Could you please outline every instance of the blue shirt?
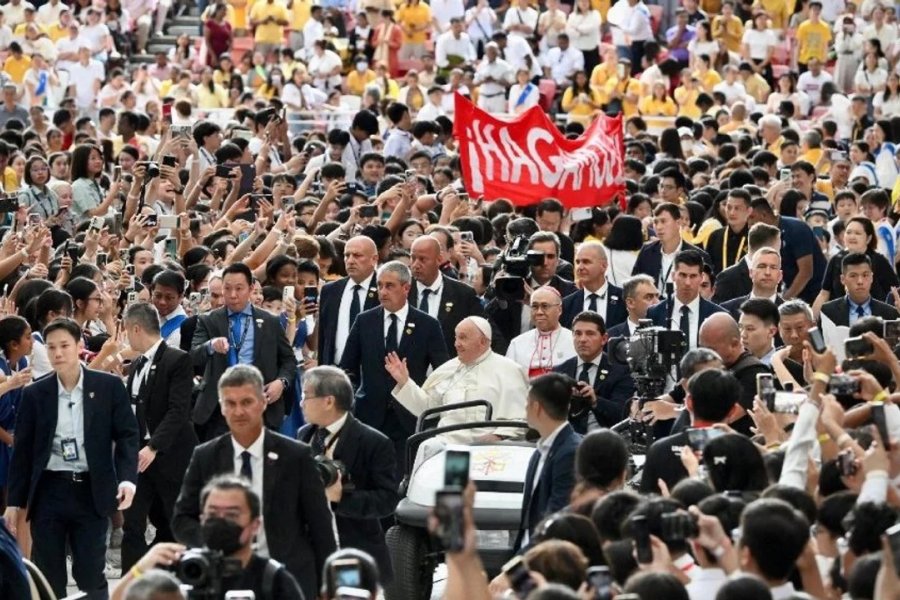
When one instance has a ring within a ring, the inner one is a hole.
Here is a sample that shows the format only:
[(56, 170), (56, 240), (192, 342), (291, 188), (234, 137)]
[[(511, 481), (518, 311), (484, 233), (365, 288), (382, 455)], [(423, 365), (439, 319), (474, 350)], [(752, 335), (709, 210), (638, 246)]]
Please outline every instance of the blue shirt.
[[(252, 304), (248, 303), (239, 313), (243, 315), (241, 326), (241, 334), (235, 340), (232, 331), (233, 321), (231, 316), (238, 313), (225, 309), (228, 317), (228, 332), (229, 346), (232, 348), (237, 346), (240, 342), (242, 337), (244, 337), (244, 342), (239, 351), (238, 360), (238, 364), (253, 364), (254, 356), (254, 347), (255, 327), (253, 321), (253, 315)], [(247, 328), (246, 336), (243, 335), (244, 328)]]
[(799, 271), (798, 264), (798, 259), (811, 255), (813, 259), (813, 273), (808, 283), (800, 293), (799, 297), (808, 303), (812, 303), (820, 290), (826, 267), (826, 260), (818, 245), (812, 229), (804, 222), (798, 219), (789, 217), (779, 217), (779, 226), (781, 233), (781, 252), (784, 289), (789, 289)]
[[(865, 302), (860, 305), (854, 303), (850, 297), (847, 297), (849, 308), (849, 325), (853, 325), (857, 321), (862, 318), (872, 316), (871, 307), (871, 297), (867, 298)], [(859, 308), (862, 308), (863, 314), (859, 315)]]

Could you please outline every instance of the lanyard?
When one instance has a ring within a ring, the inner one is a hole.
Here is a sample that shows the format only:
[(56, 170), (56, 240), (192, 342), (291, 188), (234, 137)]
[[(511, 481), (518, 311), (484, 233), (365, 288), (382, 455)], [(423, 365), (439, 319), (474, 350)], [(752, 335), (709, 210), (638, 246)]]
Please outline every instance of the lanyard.
[(239, 342), (235, 341), (233, 337), (233, 331), (230, 325), (228, 328), (229, 342), (234, 347), (236, 355), (239, 358), (241, 350), (246, 340), (248, 334), (250, 322), (253, 319), (244, 313), (234, 313), (248, 318), (244, 320), (243, 328), (240, 340)]
[[(723, 244), (722, 271), (728, 267), (728, 238), (730, 231), (730, 227), (726, 226), (724, 235)], [(736, 253), (735, 262), (741, 257), (744, 249), (746, 238), (742, 236)]]

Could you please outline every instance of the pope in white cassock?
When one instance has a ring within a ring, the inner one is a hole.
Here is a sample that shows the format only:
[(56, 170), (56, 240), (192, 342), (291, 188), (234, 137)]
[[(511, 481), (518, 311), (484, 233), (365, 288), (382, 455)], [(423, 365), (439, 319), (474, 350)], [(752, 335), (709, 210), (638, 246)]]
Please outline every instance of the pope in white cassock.
[[(488, 400), (493, 406), (493, 420), (525, 420), (525, 403), (528, 390), (528, 382), (523, 369), (513, 361), (491, 351), (491, 328), (487, 320), (473, 316), (462, 320), (455, 329), (455, 345), (457, 357), (441, 365), (429, 376), (421, 387), (410, 378), (405, 363), (394, 352), (387, 355), (384, 367), (397, 383), (391, 394), (413, 415), (418, 416), (427, 409), (474, 400)], [(523, 437), (524, 428), (499, 428), (491, 430), (466, 430), (450, 432), (440, 436), (440, 441), (447, 443), (468, 444), (478, 441), (488, 441), (500, 438)], [(441, 413), (438, 427), (461, 423), (484, 420), (484, 410), (481, 406)]]

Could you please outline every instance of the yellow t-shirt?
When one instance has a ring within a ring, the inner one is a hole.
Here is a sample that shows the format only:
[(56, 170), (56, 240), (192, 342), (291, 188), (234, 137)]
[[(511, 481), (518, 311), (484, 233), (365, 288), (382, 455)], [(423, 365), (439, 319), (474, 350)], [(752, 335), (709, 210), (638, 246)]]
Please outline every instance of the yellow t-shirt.
[(680, 86), (674, 90), (674, 98), (678, 105), (678, 111), (677, 116), (685, 116), (696, 120), (702, 116), (702, 112), (696, 104), (696, 101), (700, 93), (699, 89), (687, 90), (684, 86)]
[(291, 15), (290, 22), (290, 29), (298, 31), (302, 31), (310, 16), (312, 3), (308, 0), (294, 0), (290, 10)]
[(31, 64), (31, 58), (23, 54), (19, 60), (12, 55), (9, 55), (3, 65), (3, 71), (7, 73), (13, 81), (20, 85), (23, 84), (25, 75)]
[[(730, 52), (740, 53), (741, 49), (744, 26), (739, 17), (733, 14), (729, 20), (721, 15), (713, 18), (712, 29), (713, 38), (722, 41)], [(724, 22), (724, 32), (720, 31), (720, 27)]]
[(766, 11), (772, 23), (773, 29), (784, 29), (788, 21), (789, 15), (787, 11), (787, 3), (783, 0), (758, 0), (753, 4), (753, 8), (761, 7)]
[(248, 14), (253, 0), (227, 0), (231, 10), (227, 14), (227, 21), (231, 24), (233, 29), (238, 30), (249, 30)]
[(709, 15), (713, 15), (718, 14), (721, 10), (721, 0), (700, 0), (699, 6), (701, 10), (705, 12)]
[[(24, 38), (26, 31), (28, 23), (23, 22), (18, 25), (17, 26), (14, 31), (14, 36)], [(38, 27), (39, 31), (46, 34), (47, 32), (47, 28), (41, 24), (35, 21), (34, 24)]]
[(658, 100), (651, 96), (646, 96), (640, 99), (638, 107), (641, 114), (647, 116), (675, 116), (677, 112), (677, 107), (672, 99), (667, 97), (663, 100)]
[(714, 69), (708, 69), (706, 73), (702, 74), (698, 71), (692, 72), (692, 76), (697, 78), (702, 89), (709, 94), (711, 94), (714, 86), (722, 81), (722, 77)]
[(3, 173), (3, 188), (6, 193), (10, 193), (18, 191), (19, 187), (19, 182), (15, 170), (11, 167), (7, 166)]
[[(432, 16), (430, 8), (427, 4), (421, 2), (414, 6), (407, 4), (402, 5), (396, 14), (396, 20), (404, 29), (418, 27), (428, 26), (432, 20)], [(410, 35), (403, 31), (403, 43), (424, 44), (427, 39), (427, 29), (419, 31), (416, 31)]]
[[(561, 102), (561, 107), (564, 112), (568, 113), (570, 119), (578, 122), (587, 123), (594, 114), (598, 111), (588, 104), (577, 102), (573, 86), (566, 89)], [(602, 98), (598, 92), (591, 90), (590, 94), (590, 98), (592, 102), (598, 105), (602, 103)]]
[(594, 68), (590, 76), (590, 87), (599, 89), (603, 87), (609, 79), (617, 76), (617, 65), (610, 67), (604, 61), (596, 66)]
[(62, 25), (58, 22), (57, 22), (50, 25), (47, 29), (47, 34), (50, 40), (55, 43), (68, 35), (68, 27)]
[(258, 43), (271, 44), (276, 44), (280, 45), (283, 41), (283, 26), (276, 23), (261, 24), (266, 18), (271, 17), (278, 21), (288, 21), (290, 16), (283, 4), (276, 0), (271, 4), (266, 0), (259, 0), (253, 6), (250, 11), (250, 21), (261, 23), (256, 27), (254, 40)]
[[(623, 87), (617, 75), (614, 75), (608, 79), (604, 87), (601, 92), (601, 104), (607, 104), (610, 100), (613, 92), (618, 90), (621, 97), (623, 115), (625, 119), (639, 114), (638, 107), (639, 98), (641, 93), (641, 85), (639, 80), (630, 77)], [(629, 100), (627, 96), (633, 96), (635, 100)]]
[(196, 87), (197, 97), (197, 107), (203, 109), (217, 109), (229, 107), (229, 96), (225, 89), (218, 85), (214, 85), (214, 89), (212, 93), (206, 85), (201, 84)]
[(818, 59), (823, 62), (827, 59), (828, 46), (832, 38), (831, 28), (824, 22), (813, 23), (807, 20), (800, 24), (796, 34), (799, 52), (798, 55), (798, 61), (804, 65), (814, 58)]
[(347, 75), (347, 87), (350, 94), (359, 96), (363, 95), (368, 84), (375, 80), (377, 76), (375, 72), (369, 69), (362, 73), (355, 69), (352, 69)]

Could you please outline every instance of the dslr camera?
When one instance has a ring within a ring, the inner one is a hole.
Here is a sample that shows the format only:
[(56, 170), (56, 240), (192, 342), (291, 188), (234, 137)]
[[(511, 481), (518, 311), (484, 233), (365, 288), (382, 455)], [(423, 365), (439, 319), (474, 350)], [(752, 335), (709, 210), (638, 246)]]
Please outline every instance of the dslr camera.
[(524, 283), (529, 274), (532, 267), (544, 265), (545, 256), (543, 252), (528, 249), (529, 241), (526, 236), (519, 236), (512, 241), (504, 253), (500, 255), (499, 268), (506, 274), (496, 277), (493, 284), (499, 299), (509, 301), (518, 301), (524, 298)]
[(697, 520), (692, 514), (682, 511), (677, 511), (671, 513), (663, 514), (661, 518), (661, 531), (664, 541), (682, 541), (689, 538), (696, 538), (699, 534), (698, 524)]
[(223, 583), (224, 579), (236, 576), (242, 572), (241, 559), (226, 557), (222, 552), (205, 548), (195, 548), (187, 550), (173, 567), (176, 576), (180, 582), (192, 587), (188, 597), (191, 600), (221, 600), (224, 594)]
[(315, 457), (316, 469), (325, 488), (329, 487), (341, 479), (344, 488), (348, 488), (350, 484), (348, 471), (344, 463), (338, 460), (331, 459), (324, 455), (319, 455)]
[(831, 376), (828, 383), (828, 393), (838, 397), (843, 396), (847, 397), (852, 396), (860, 391), (860, 385), (858, 380), (846, 374), (837, 374)]

